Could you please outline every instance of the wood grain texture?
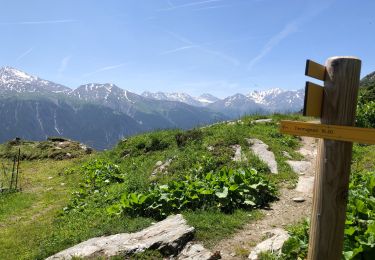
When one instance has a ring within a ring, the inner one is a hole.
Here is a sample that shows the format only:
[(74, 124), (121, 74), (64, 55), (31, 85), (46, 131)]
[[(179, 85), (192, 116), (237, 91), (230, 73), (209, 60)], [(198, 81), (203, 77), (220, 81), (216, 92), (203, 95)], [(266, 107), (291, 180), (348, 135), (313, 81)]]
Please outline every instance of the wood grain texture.
[(321, 116), (322, 110), (323, 96), (323, 92), (324, 90), (322, 86), (315, 84), (311, 82), (307, 81), (306, 83), (305, 90), (305, 99), (303, 113), (304, 116), (318, 117), (319, 119)]
[(280, 132), (285, 134), (289, 134), (299, 136), (306, 136), (325, 139), (341, 141), (360, 143), (367, 144), (375, 144), (375, 129), (371, 128), (363, 128), (347, 126), (342, 126), (313, 123), (303, 122), (298, 121), (280, 120)]
[[(343, 244), (345, 215), (348, 193), (348, 189), (352, 151), (352, 143), (348, 142), (321, 139), (319, 143), (314, 191), (314, 195), (311, 222), (308, 260), (337, 260), (341, 259)], [(321, 122), (327, 124), (353, 126), (355, 122), (355, 116), (360, 75), (361, 62), (358, 58), (352, 57), (334, 57), (327, 60), (326, 65), (327, 70), (324, 87), (324, 93)]]
[(324, 81), (326, 76), (326, 68), (322, 65), (315, 62), (311, 60), (307, 60), (306, 63), (305, 75), (308, 76), (312, 77), (316, 79)]

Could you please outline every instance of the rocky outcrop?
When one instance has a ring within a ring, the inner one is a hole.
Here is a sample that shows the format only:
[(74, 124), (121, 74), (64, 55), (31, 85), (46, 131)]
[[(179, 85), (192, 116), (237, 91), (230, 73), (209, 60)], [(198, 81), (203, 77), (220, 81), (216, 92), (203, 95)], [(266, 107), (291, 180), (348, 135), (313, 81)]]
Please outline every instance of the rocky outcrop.
[(257, 155), (261, 160), (267, 164), (271, 172), (271, 173), (276, 174), (278, 173), (277, 164), (274, 153), (270, 151), (268, 145), (258, 139), (246, 139), (255, 155)]
[[(47, 258), (49, 260), (62, 259), (67, 260), (76, 257), (88, 258), (101, 256), (108, 257), (121, 255), (126, 256), (142, 252), (147, 249), (158, 250), (164, 255), (172, 256), (176, 256), (194, 236), (194, 228), (188, 225), (181, 214), (171, 216), (166, 219), (151, 226), (139, 232), (133, 233), (125, 233), (107, 236), (93, 238), (67, 249)], [(207, 251), (202, 249), (204, 247), (191, 246), (184, 251), (187, 252), (194, 251), (197, 256), (199, 252), (203, 256), (208, 255)], [(198, 259), (196, 258), (186, 258), (179, 258), (182, 259)]]

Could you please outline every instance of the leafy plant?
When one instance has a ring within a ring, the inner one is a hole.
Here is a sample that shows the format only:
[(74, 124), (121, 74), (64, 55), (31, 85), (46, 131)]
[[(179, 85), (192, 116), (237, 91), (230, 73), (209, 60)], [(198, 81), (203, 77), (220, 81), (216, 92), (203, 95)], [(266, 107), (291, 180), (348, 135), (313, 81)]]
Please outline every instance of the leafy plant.
[[(375, 171), (353, 173), (349, 187), (349, 201), (346, 214), (345, 231), (343, 258), (346, 259), (375, 259)], [(299, 258), (303, 259), (307, 256), (308, 238), (308, 231), (309, 227), (307, 221), (301, 224), (296, 226), (289, 232), (291, 236), (283, 245), (281, 259), (295, 259)]]
[(364, 103), (360, 102), (357, 107), (357, 112), (356, 121), (357, 126), (370, 128), (374, 128), (375, 126), (375, 101), (371, 101)]
[(345, 224), (345, 232), (344, 255), (345, 259), (375, 259), (375, 171), (370, 172), (366, 172), (354, 175), (349, 187), (349, 202), (347, 210), (347, 218)]
[(114, 183), (120, 183), (124, 182), (125, 176), (119, 171), (119, 166), (110, 162), (100, 159), (96, 159), (83, 164), (79, 170), (83, 176), (83, 182), (80, 183), (80, 187), (79, 191), (72, 192), (73, 197), (69, 205), (63, 209), (65, 212), (69, 211), (73, 209), (79, 209), (84, 208), (86, 204), (84, 199), (88, 196), (95, 193), (100, 193), (104, 187), (108, 186)]
[(176, 142), (178, 147), (183, 147), (189, 143), (189, 142), (198, 141), (198, 142), (202, 140), (203, 136), (203, 132), (201, 130), (197, 129), (192, 129), (194, 130), (189, 130), (185, 132), (181, 132), (176, 134), (175, 136)]
[(142, 193), (133, 192), (123, 194), (120, 201), (109, 208), (108, 212), (112, 214), (125, 214), (133, 216), (150, 216), (156, 218), (163, 218), (172, 213), (178, 212), (189, 209), (191, 210), (212, 208), (220, 210), (224, 212), (232, 212), (238, 208), (255, 208), (263, 206), (275, 198), (275, 187), (268, 182), (253, 169), (241, 170), (235, 170), (226, 168), (222, 168), (219, 172), (185, 176), (182, 180), (176, 181), (171, 181), (164, 185), (156, 185), (150, 188), (148, 192)]

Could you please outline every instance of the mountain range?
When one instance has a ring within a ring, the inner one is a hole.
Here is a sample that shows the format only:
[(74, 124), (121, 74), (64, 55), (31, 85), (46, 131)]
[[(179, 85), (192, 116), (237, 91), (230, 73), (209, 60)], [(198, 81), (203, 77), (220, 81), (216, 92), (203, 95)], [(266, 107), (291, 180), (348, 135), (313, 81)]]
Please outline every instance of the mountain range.
[(49, 136), (62, 136), (74, 139), (87, 144), (97, 149), (104, 149), (113, 146), (118, 140), (127, 136), (156, 129), (175, 128), (187, 129), (197, 126), (240, 117), (245, 114), (283, 112), (292, 112), (299, 111), (303, 106), (304, 90), (290, 91), (275, 89), (264, 91), (255, 91), (246, 95), (238, 94), (222, 99), (207, 93), (195, 98), (185, 93), (144, 92), (140, 95), (123, 89), (113, 84), (103, 84), (93, 83), (82, 85), (75, 89), (30, 75), (13, 67), (2, 67), (0, 71), (0, 126), (2, 130), (0, 134), (0, 143), (16, 137), (34, 140), (42, 140)]

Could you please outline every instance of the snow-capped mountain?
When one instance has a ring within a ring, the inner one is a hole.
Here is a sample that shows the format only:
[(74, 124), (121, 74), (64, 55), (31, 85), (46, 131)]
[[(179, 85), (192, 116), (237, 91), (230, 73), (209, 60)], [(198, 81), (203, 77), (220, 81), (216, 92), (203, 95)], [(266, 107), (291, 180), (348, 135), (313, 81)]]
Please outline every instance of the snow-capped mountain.
[(175, 93), (157, 92), (153, 93), (148, 91), (146, 91), (141, 94), (144, 98), (145, 97), (157, 100), (174, 101), (180, 102), (191, 105), (196, 106), (202, 106), (202, 103), (195, 98), (185, 93), (181, 93), (173, 92)]
[(205, 105), (206, 105), (219, 101), (220, 99), (208, 93), (204, 93), (206, 94), (203, 94), (196, 98), (198, 101)]
[(279, 95), (284, 91), (278, 88), (275, 88), (273, 89), (262, 91), (258, 91), (256, 90), (248, 94), (247, 93), (247, 97), (253, 100), (258, 104), (260, 104), (267, 105), (270, 99), (277, 97)]
[(196, 126), (239, 117), (246, 114), (281, 112), (295, 112), (301, 110), (303, 103), (304, 91), (287, 91), (279, 89), (273, 89), (265, 91), (255, 91), (247, 95), (237, 94), (221, 100), (209, 94), (204, 94), (198, 97), (194, 97), (184, 93), (145, 92), (140, 95), (125, 90), (113, 84), (103, 84), (93, 83), (82, 85), (74, 90), (59, 84), (30, 75), (22, 71), (9, 67), (0, 68), (0, 113), (0, 129), (8, 129), (0, 133), (0, 142), (15, 134), (39, 140), (48, 135), (63, 135), (89, 144), (98, 147), (106, 147), (112, 145), (121, 137), (131, 134), (165, 128), (190, 128)]
[(0, 130), (0, 143), (15, 137), (19, 137), (34, 140), (43, 140), (48, 136), (62, 136), (83, 142), (95, 148), (102, 149), (110, 147), (126, 136), (146, 131), (151, 131), (156, 129), (175, 128), (188, 129), (199, 125), (208, 124), (228, 119), (223, 115), (199, 106), (192, 106), (181, 102), (151, 99), (128, 91), (111, 84), (100, 84), (92, 83), (80, 86), (74, 90), (52, 82), (35, 77), (16, 69), (5, 67), (0, 70)]
[(248, 98), (253, 100), (256, 103), (260, 105), (265, 109), (271, 112), (295, 112), (301, 110), (303, 106), (304, 98), (304, 90), (302, 89), (294, 91), (295, 90), (284, 90), (277, 88), (264, 91), (254, 91), (246, 95)]
[(237, 93), (237, 94), (228, 97), (222, 100), (217, 101), (208, 105), (207, 107), (212, 110), (222, 113), (232, 118), (237, 118), (247, 114), (261, 113), (265, 113), (261, 105), (257, 104), (255, 101), (242, 94)]
[(194, 97), (189, 95), (190, 94), (183, 93), (179, 93), (175, 92), (171, 93), (163, 92), (157, 92), (153, 93), (148, 91), (144, 91), (141, 95), (145, 97), (157, 100), (175, 101), (184, 103), (189, 105), (196, 106), (205, 106), (209, 104), (213, 103), (219, 100), (219, 99), (210, 94), (204, 94), (198, 97)]
[(24, 72), (11, 67), (4, 67), (0, 69), (0, 94), (19, 93), (67, 93), (71, 91), (71, 89), (67, 87), (45, 80), (39, 78), (28, 74)]

